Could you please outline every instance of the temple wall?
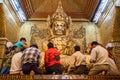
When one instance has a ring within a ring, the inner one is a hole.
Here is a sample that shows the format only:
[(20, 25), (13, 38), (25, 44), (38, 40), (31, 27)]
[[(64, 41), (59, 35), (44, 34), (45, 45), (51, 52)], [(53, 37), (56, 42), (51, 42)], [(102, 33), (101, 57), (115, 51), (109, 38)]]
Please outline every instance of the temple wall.
[(115, 6), (120, 5), (120, 0), (110, 0), (110, 2), (108, 6), (107, 4), (108, 8), (106, 8), (104, 12), (103, 12), (101, 17), (99, 21), (98, 20), (98, 25), (97, 23), (100, 33), (101, 39), (103, 44), (106, 45), (108, 42), (113, 40), (113, 32), (114, 22), (115, 10)]
[(113, 40), (116, 41), (120, 41), (120, 6), (116, 6), (115, 9), (115, 17), (113, 30)]
[[(41, 47), (41, 44), (46, 40), (47, 40), (46, 38), (50, 36), (50, 29), (47, 25), (47, 22), (45, 21), (26, 21), (22, 26), (20, 30), (19, 38), (22, 37), (26, 37), (27, 41), (27, 44), (31, 45), (29, 44), (32, 43), (36, 43), (40, 46), (38, 47)], [(71, 37), (83, 47), (83, 45), (86, 49), (88, 43), (92, 41), (98, 40), (97, 41), (101, 42), (100, 35), (99, 31), (96, 25), (90, 22), (73, 22), (73, 26), (71, 27), (70, 28), (70, 32), (69, 34), (73, 36)]]
[(5, 13), (6, 21), (6, 38), (13, 42), (16, 42), (18, 40), (18, 36), (21, 24), (19, 20), (18, 19), (18, 18), (13, 10), (13, 9), (9, 3), (8, 0), (0, 0), (0, 2), (2, 2), (4, 6)]

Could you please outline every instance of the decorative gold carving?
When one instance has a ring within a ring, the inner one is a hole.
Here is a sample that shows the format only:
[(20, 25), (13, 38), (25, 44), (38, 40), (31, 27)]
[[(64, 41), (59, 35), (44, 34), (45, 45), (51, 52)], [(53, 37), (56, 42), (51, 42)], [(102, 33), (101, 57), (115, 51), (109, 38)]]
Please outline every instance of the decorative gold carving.
[(82, 26), (80, 27), (78, 28), (80, 29), (75, 29), (73, 32), (73, 37), (76, 38), (80, 38), (80, 39), (85, 37), (86, 35), (85, 36), (86, 31), (84, 27)]
[(90, 76), (84, 75), (68, 75), (65, 74), (61, 75), (33, 75), (35, 76), (27, 75), (0, 75), (0, 79), (3, 80), (97, 80), (95, 79), (104, 80), (119, 80), (120, 78), (120, 76), (116, 76), (106, 75), (107, 76), (100, 75), (92, 76), (88, 75)]
[[(41, 29), (41, 30), (35, 25), (31, 27), (31, 31), (32, 39), (34, 38), (32, 37), (40, 37), (42, 39), (46, 38), (46, 36), (50, 35), (50, 30), (48, 29)], [(32, 42), (34, 42), (33, 40)]]
[[(42, 46), (43, 42), (45, 43), (45, 41), (49, 39), (46, 39), (51, 35), (50, 30), (50, 29), (43, 25), (41, 26), (39, 26), (35, 24), (35, 25), (31, 27), (31, 32), (30, 30), (31, 34), (30, 32), (31, 36), (31, 38), (30, 43), (33, 44), (37, 44), (40, 50), (45, 51), (44, 48), (47, 49), (46, 48), (48, 47), (45, 48), (46, 47), (42, 48), (43, 44)], [(47, 43), (46, 42), (46, 44), (47, 44)]]
[(0, 75), (0, 79), (2, 80), (34, 80), (36, 78), (33, 79), (33, 76), (29, 75)]

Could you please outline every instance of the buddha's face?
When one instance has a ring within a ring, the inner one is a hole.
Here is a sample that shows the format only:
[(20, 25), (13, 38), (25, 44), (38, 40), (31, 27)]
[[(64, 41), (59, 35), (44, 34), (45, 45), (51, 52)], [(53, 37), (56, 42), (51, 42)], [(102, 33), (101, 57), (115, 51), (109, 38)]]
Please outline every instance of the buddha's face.
[(56, 21), (54, 22), (52, 28), (53, 26), (53, 31), (54, 35), (65, 35), (66, 34), (66, 30), (67, 26), (65, 22), (63, 21)]

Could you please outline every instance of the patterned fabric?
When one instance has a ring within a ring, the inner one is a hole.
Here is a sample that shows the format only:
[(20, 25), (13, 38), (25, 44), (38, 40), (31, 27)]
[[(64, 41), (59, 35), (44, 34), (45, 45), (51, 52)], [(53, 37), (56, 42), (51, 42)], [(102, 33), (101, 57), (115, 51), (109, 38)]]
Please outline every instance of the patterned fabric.
[(23, 56), (21, 58), (22, 62), (21, 60), (22, 64), (22, 65), (26, 63), (37, 63), (39, 66), (40, 58), (40, 52), (37, 48), (31, 47), (24, 50), (26, 51), (23, 52)]
[(14, 54), (18, 52), (12, 51), (4, 58), (3, 65), (3, 67), (10, 67), (11, 65), (11, 61)]

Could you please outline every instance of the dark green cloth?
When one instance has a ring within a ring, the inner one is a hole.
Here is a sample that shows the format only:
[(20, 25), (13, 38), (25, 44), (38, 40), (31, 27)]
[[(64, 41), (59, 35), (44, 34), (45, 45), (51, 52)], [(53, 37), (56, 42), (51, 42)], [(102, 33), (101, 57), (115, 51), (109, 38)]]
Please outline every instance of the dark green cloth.
[(11, 65), (11, 61), (14, 54), (16, 53), (18, 53), (14, 50), (12, 51), (8, 54), (7, 54), (3, 60), (3, 67), (10, 67)]

